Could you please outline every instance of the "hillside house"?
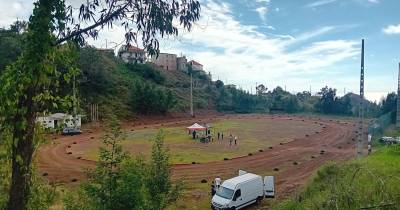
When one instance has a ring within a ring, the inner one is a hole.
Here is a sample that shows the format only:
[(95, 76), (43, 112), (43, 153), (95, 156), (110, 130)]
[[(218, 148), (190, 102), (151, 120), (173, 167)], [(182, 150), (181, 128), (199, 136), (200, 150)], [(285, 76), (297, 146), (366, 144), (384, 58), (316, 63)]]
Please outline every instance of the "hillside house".
[(151, 62), (162, 69), (168, 71), (175, 71), (178, 69), (177, 64), (177, 55), (175, 54), (163, 53), (159, 53), (158, 56), (154, 56), (151, 58)]
[(183, 72), (188, 73), (188, 69), (187, 58), (184, 56), (180, 57), (178, 57), (177, 60), (177, 67), (178, 71), (182, 71)]
[(118, 52), (118, 57), (120, 57), (123, 61), (127, 63), (131, 63), (136, 64), (134, 63), (143, 64), (146, 62), (146, 54), (144, 50), (137, 47), (133, 46), (122, 45)]
[(63, 113), (57, 113), (49, 115), (38, 117), (36, 121), (37, 122), (41, 124), (44, 128), (49, 129), (61, 128), (70, 127), (81, 127), (81, 115), (77, 115), (74, 121), (74, 117), (71, 115)]
[(192, 60), (190, 61), (189, 61), (188, 65), (191, 66), (192, 70), (197, 71), (203, 71), (203, 65), (193, 60)]

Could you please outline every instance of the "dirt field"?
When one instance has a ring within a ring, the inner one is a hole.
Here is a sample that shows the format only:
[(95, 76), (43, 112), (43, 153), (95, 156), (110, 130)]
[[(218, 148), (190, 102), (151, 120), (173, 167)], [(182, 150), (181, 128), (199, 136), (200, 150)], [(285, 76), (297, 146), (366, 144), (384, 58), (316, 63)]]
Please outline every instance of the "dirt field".
[[(165, 136), (165, 143), (171, 152), (171, 161), (175, 164), (190, 163), (194, 162), (199, 163), (203, 163), (222, 160), (225, 158), (232, 158), (258, 152), (259, 149), (265, 149), (276, 144), (290, 142), (297, 136), (303, 136), (308, 133), (313, 133), (322, 130), (321, 124), (312, 124), (296, 120), (274, 119), (217, 119), (207, 123), (213, 125), (211, 130), (214, 140), (209, 143), (202, 143), (198, 140), (193, 140), (191, 135), (184, 128), (192, 123), (184, 125), (167, 127), (163, 128)], [(121, 143), (124, 149), (134, 155), (142, 154), (146, 157), (150, 156), (151, 152), (152, 140), (159, 130), (158, 128), (135, 129), (131, 128), (126, 131), (126, 140)], [(92, 140), (82, 142), (71, 147), (72, 157), (80, 157), (87, 160), (93, 160), (97, 161), (99, 148), (101, 145), (101, 140), (97, 138)], [(238, 145), (234, 144), (230, 145), (229, 138), (230, 134), (238, 137)], [(217, 140), (217, 132), (225, 134), (225, 138)]]
[[(209, 189), (210, 181), (218, 175), (225, 179), (236, 175), (239, 169), (250, 171), (262, 175), (275, 175), (278, 199), (293, 193), (300, 186), (304, 185), (315, 170), (323, 164), (331, 160), (342, 160), (349, 159), (355, 156), (354, 142), (355, 134), (355, 128), (351, 122), (341, 122), (335, 119), (286, 116), (254, 115), (229, 115), (227, 116), (210, 116), (201, 120), (212, 121), (226, 119), (260, 120), (265, 119), (269, 121), (273, 120), (290, 122), (295, 121), (321, 126), (320, 130), (304, 133), (284, 143), (265, 147), (262, 152), (255, 152), (250, 156), (239, 157), (231, 159), (198, 164), (181, 164), (173, 166), (173, 178), (185, 180), (187, 188), (185, 195), (175, 207), (179, 209), (208, 209), (210, 200)], [(48, 173), (48, 179), (53, 182), (65, 183), (76, 185), (77, 182), (71, 183), (72, 178), (81, 180), (85, 178), (83, 168), (93, 167), (96, 161), (80, 159), (83, 157), (74, 155), (74, 147), (94, 140), (100, 136), (98, 129), (90, 128), (85, 134), (73, 137), (62, 137), (55, 140), (53, 145), (45, 145), (41, 147), (38, 153), (37, 163), (40, 173)], [(124, 124), (125, 129), (156, 128), (168, 126), (186, 125), (191, 123), (194, 119), (181, 119), (169, 121), (149, 122), (147, 124)], [(199, 183), (203, 178), (209, 182), (205, 184)], [(263, 204), (268, 207), (268, 200)]]

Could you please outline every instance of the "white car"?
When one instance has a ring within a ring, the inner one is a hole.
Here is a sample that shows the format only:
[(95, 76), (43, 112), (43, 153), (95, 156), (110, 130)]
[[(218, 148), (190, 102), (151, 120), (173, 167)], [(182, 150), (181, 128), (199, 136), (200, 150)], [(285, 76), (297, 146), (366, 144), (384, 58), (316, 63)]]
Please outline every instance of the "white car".
[[(216, 192), (212, 199), (211, 208), (215, 210), (225, 210), (240, 209), (250, 205), (254, 203), (259, 202), (267, 195), (270, 197), (274, 197), (273, 177), (272, 179), (272, 183), (270, 183), (271, 179), (270, 177), (263, 179), (263, 177), (255, 174), (249, 173), (244, 173), (241, 171), (240, 175), (236, 177), (226, 180), (222, 184)], [(268, 184), (264, 183), (266, 180)], [(267, 188), (264, 186), (268, 186)]]

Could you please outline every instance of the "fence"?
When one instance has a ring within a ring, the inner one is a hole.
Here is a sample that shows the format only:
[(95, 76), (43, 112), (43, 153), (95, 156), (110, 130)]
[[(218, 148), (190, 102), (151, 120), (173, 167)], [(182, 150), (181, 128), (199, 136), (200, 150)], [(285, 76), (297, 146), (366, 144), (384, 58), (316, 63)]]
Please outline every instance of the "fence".
[(393, 112), (390, 112), (383, 115), (382, 115), (371, 124), (368, 127), (368, 132), (374, 136), (382, 134), (385, 129), (392, 123)]

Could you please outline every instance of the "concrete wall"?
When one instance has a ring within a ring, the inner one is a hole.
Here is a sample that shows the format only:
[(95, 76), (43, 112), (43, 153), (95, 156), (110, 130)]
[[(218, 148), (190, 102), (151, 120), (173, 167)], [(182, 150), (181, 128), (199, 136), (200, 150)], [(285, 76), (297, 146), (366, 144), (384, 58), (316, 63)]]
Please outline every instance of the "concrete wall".
[(177, 69), (177, 55), (175, 54), (160, 53), (157, 58), (155, 56), (151, 58), (151, 62), (152, 62), (156, 65), (164, 70), (169, 71), (176, 71)]

